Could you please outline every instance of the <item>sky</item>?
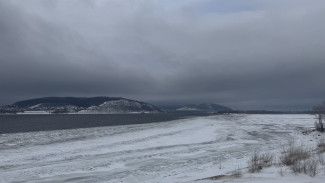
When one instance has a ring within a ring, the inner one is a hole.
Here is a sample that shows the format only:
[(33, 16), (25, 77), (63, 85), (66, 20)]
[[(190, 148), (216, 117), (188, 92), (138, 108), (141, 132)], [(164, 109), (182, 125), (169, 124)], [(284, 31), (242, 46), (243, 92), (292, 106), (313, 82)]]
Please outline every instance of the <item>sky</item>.
[(152, 103), (158, 105), (201, 103), (218, 103), (237, 109), (304, 110), (321, 103), (325, 100), (325, 85), (323, 81), (325, 77), (325, 0), (319, 0), (45, 0), (0, 0), (0, 105), (10, 104), (19, 100), (51, 96), (75, 96), (79, 97), (106, 96), (124, 97)]

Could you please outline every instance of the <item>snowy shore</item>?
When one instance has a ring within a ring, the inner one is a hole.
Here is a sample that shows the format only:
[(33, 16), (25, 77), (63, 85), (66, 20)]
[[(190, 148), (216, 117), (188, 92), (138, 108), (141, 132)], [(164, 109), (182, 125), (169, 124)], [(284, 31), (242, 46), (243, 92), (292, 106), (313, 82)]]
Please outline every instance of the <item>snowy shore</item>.
[[(216, 116), (201, 117), (158, 123), (78, 129), (8, 134), (0, 134), (0, 182), (263, 182), (318, 182), (325, 177), (325, 171), (321, 168), (315, 178), (302, 174), (296, 175), (291, 173), (289, 169), (283, 168), (283, 176), (278, 175), (281, 167), (275, 166), (263, 169), (260, 173), (247, 173), (246, 169), (248, 160), (253, 151), (266, 152), (271, 152), (278, 155), (289, 140), (293, 138), (299, 143), (314, 147), (317, 142), (316, 138), (320, 138), (316, 132), (303, 136), (302, 131), (313, 128), (314, 118), (310, 115), (220, 115)], [(206, 178), (221, 175), (227, 175), (237, 168), (242, 169), (243, 177), (214, 180), (204, 179)]]

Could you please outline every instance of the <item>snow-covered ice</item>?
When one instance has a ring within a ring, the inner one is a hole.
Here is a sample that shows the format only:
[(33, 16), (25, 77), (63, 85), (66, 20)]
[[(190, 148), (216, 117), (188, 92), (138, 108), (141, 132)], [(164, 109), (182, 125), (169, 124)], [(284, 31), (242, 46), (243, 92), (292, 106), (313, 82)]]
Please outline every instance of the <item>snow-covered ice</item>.
[[(314, 120), (312, 115), (251, 115), (237, 114), (235, 115), (221, 115), (178, 120), (168, 122), (145, 124), (52, 131), (5, 134), (0, 135), (0, 182), (207, 182), (196, 180), (218, 175), (227, 174), (236, 168), (245, 168), (248, 157), (254, 151), (273, 152), (278, 153), (290, 138), (294, 138), (309, 143), (311, 139), (304, 138), (300, 132), (313, 127)], [(245, 175), (241, 178), (227, 181), (248, 182), (274, 181), (280, 179), (284, 182), (302, 180), (316, 183), (320, 176), (313, 178), (303, 175), (288, 175), (281, 178), (275, 167), (263, 170), (261, 174)]]

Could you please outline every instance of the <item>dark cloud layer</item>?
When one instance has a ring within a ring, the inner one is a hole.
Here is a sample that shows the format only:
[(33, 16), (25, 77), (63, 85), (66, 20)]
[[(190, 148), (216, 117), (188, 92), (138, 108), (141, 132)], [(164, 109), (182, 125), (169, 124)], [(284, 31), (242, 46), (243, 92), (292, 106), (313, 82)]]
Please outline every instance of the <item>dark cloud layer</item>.
[(305, 1), (301, 0), (277, 1), (278, 0), (262, 1), (250, 0), (244, 1), (206, 0), (154, 1), (110, 0), (106, 1), (66, 0), (45, 1), (37, 0), (26, 1), (20, 0), (0, 1), (0, 104), (8, 104), (21, 99), (46, 96), (122, 96), (152, 102), (157, 104), (210, 102), (223, 104), (242, 109), (307, 109), (325, 99), (325, 85), (321, 82), (325, 75), (325, 42), (323, 17), (325, 17), (325, 2), (320, 0)]

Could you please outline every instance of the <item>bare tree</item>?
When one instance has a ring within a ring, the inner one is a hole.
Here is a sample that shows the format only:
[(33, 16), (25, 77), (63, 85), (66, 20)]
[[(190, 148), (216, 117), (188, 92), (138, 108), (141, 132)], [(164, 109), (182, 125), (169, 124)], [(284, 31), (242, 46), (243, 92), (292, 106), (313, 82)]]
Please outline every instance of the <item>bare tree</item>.
[(315, 123), (316, 130), (323, 132), (324, 132), (324, 126), (323, 121), (325, 114), (325, 104), (323, 105), (321, 105), (313, 107), (313, 112), (315, 116), (317, 121)]

